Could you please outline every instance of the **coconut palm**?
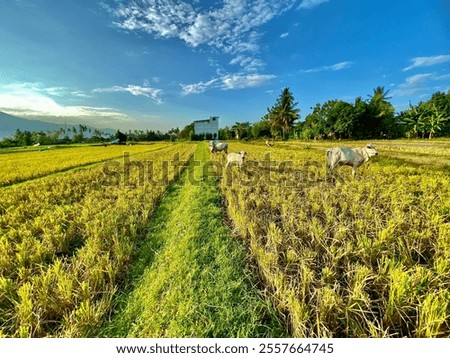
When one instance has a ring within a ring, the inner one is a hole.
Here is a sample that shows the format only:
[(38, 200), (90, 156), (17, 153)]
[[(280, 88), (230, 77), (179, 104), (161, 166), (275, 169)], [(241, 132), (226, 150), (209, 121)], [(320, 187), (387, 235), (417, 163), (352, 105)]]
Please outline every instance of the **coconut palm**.
[(298, 119), (300, 110), (296, 108), (297, 102), (294, 102), (294, 98), (292, 93), (290, 92), (289, 88), (285, 87), (279, 97), (274, 107), (270, 108), (268, 116), (272, 128), (282, 130), (282, 135), (283, 139), (292, 127), (294, 123), (294, 121)]

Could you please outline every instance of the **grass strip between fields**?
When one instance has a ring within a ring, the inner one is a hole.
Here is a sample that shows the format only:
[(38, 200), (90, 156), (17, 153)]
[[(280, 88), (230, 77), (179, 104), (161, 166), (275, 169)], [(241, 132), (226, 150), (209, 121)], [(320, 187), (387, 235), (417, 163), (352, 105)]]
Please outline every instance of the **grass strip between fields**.
[(102, 328), (99, 335), (109, 337), (278, 337), (285, 335), (284, 328), (270, 302), (256, 286), (256, 279), (249, 268), (246, 250), (230, 233), (228, 228), (222, 221), (221, 194), (218, 185), (218, 177), (213, 180), (203, 174), (203, 165), (209, 158), (207, 147), (203, 143), (198, 146), (195, 157), (178, 181), (171, 186), (153, 215), (149, 224), (147, 241), (142, 245), (131, 273), (132, 279), (131, 288), (119, 297), (116, 311), (109, 324)]

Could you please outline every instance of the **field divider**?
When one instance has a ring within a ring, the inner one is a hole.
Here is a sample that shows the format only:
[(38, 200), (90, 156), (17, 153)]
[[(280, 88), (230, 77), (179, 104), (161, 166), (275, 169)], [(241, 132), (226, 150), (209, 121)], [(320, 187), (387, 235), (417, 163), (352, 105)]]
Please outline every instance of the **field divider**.
[(129, 289), (118, 298), (117, 309), (111, 322), (100, 330), (99, 336), (110, 337), (250, 337), (284, 336), (284, 328), (270, 302), (257, 287), (257, 282), (248, 264), (246, 249), (232, 235), (223, 221), (222, 197), (218, 184), (220, 178), (209, 171), (210, 155), (205, 143), (200, 143), (193, 159), (178, 180), (172, 184), (153, 213), (149, 223), (147, 239), (139, 249), (139, 254), (130, 273), (132, 279)]

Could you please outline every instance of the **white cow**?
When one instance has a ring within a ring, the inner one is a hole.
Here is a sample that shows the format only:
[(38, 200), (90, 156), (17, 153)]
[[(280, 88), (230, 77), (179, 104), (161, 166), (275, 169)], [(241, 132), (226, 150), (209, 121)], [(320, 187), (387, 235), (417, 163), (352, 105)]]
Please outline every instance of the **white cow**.
[(222, 151), (226, 153), (227, 155), (228, 149), (228, 143), (211, 141), (209, 146), (212, 153), (214, 153)]
[(345, 165), (352, 166), (352, 174), (354, 178), (357, 168), (368, 161), (372, 156), (378, 155), (378, 154), (373, 144), (367, 144), (366, 147), (352, 149), (344, 147), (336, 147), (328, 149), (326, 153), (327, 173), (331, 173), (337, 165)]
[(266, 139), (266, 143), (265, 141), (266, 146), (271, 147), (275, 144), (274, 143), (273, 139), (269, 140), (270, 139)]
[(209, 148), (211, 152), (212, 153), (213, 153), (215, 145), (218, 142), (215, 140), (210, 140), (209, 143)]
[(243, 151), (242, 151), (238, 153), (229, 153), (227, 156), (227, 162), (226, 167), (227, 167), (234, 164), (241, 168), (246, 157), (247, 153)]

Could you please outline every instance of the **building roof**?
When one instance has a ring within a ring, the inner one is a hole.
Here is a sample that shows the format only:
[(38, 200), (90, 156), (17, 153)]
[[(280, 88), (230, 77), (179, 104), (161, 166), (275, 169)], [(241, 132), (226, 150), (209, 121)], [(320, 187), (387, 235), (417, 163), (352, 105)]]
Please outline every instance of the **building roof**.
[(199, 120), (193, 122), (196, 123), (210, 122), (210, 119), (206, 119), (208, 120)]
[(194, 121), (194, 123), (203, 123), (210, 122), (219, 118), (218, 116), (210, 116), (210, 118), (209, 119), (199, 120)]

